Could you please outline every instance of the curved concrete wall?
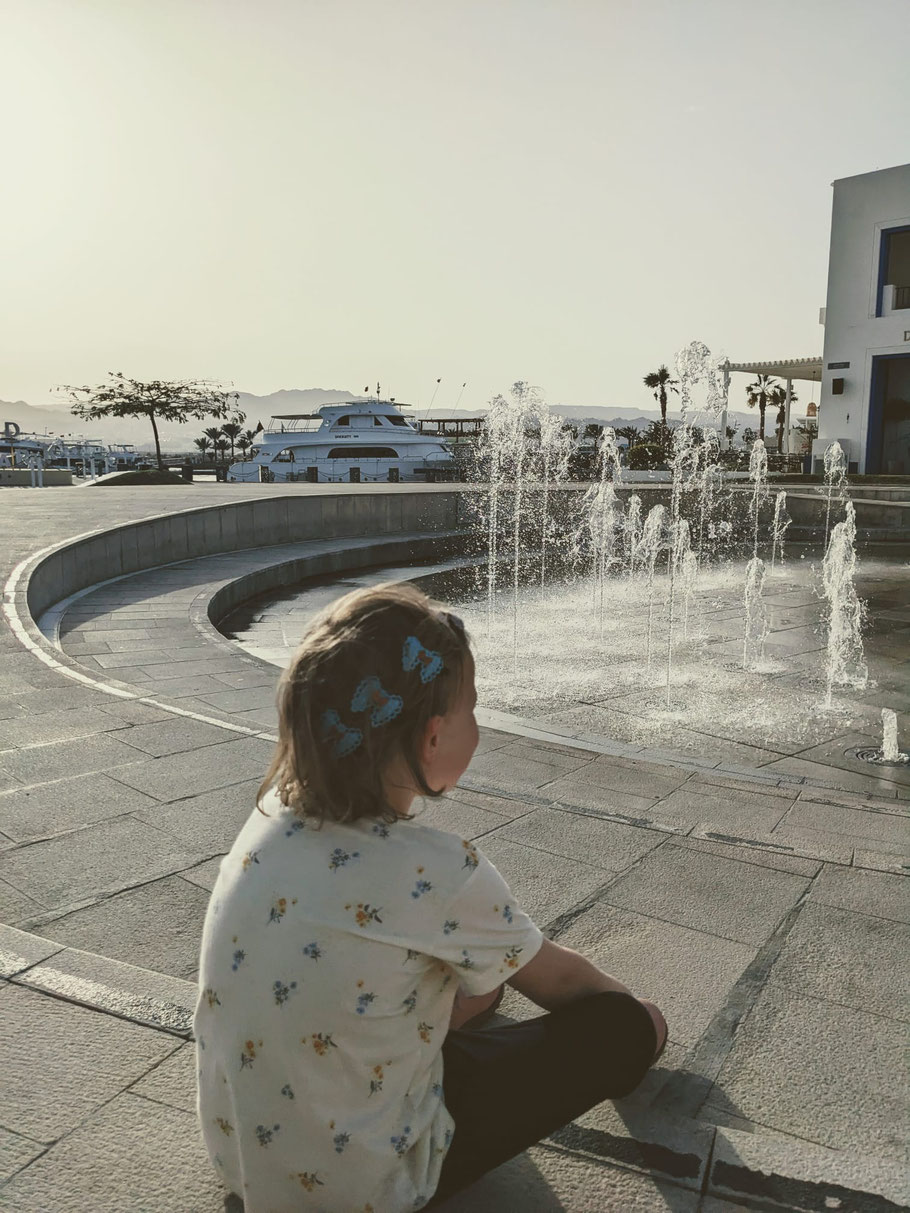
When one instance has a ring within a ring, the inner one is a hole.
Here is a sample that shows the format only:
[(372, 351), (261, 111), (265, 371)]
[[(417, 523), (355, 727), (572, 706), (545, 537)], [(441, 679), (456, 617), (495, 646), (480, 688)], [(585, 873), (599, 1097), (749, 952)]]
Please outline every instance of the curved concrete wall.
[[(375, 492), (283, 494), (177, 512), (131, 522), (69, 540), (34, 561), (29, 572), (26, 595), (29, 614), (36, 619), (60, 600), (99, 582), (165, 564), (201, 556), (314, 539), (448, 532), (466, 529), (472, 520), (471, 502), (479, 491), (473, 485), (450, 489), (416, 492), (380, 490)], [(904, 538), (910, 507), (891, 502), (857, 501), (859, 527), (882, 528), (886, 538)], [(791, 515), (798, 524), (823, 525), (825, 502), (813, 494), (789, 496)], [(644, 509), (666, 497), (669, 486), (623, 486), (622, 495), (634, 490), (641, 496)], [(560, 495), (565, 506), (574, 492), (584, 491), (587, 485), (565, 485)], [(734, 511), (744, 511), (747, 494), (736, 494)], [(873, 530), (860, 537), (879, 537)]]
[(343, 575), (355, 570), (411, 561), (439, 561), (461, 554), (465, 546), (465, 533), (402, 538), (379, 539), (367, 546), (343, 547), (331, 552), (322, 552), (289, 560), (247, 573), (220, 586), (205, 604), (205, 615), (215, 628), (234, 610), (243, 603), (261, 594), (285, 587), (295, 586), (308, 579), (332, 574)]
[(449, 532), (463, 528), (467, 523), (466, 490), (415, 493), (395, 492), (319, 495), (284, 495), (201, 508), (135, 521), (68, 541), (37, 560), (28, 577), (26, 596), (29, 613), (34, 620), (59, 601), (87, 587), (115, 577), (195, 557), (313, 539), (425, 532)]

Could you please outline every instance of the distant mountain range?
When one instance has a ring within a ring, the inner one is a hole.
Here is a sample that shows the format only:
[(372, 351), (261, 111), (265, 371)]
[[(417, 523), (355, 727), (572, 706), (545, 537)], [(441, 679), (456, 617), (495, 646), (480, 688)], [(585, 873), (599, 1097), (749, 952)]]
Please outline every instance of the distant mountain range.
[[(150, 427), (145, 421), (125, 418), (87, 424), (73, 416), (64, 405), (32, 405), (22, 401), (10, 402), (0, 401), (0, 432), (5, 421), (15, 422), (25, 433), (83, 436), (100, 439), (109, 444), (130, 444), (143, 451), (155, 449)], [(313, 412), (322, 405), (365, 398), (340, 389), (306, 389), (285, 389), (263, 396), (242, 392), (238, 394), (238, 408), (246, 414), (245, 428), (255, 429), (260, 422), (264, 426), (275, 415)], [(608, 424), (618, 428), (630, 426), (643, 430), (659, 416), (659, 410), (643, 410), (636, 407), (559, 405), (552, 406), (554, 412), (578, 424)], [(192, 449), (193, 442), (212, 421), (199, 421), (184, 425), (158, 424), (163, 450), (169, 454)], [(409, 415), (420, 418), (445, 416), (466, 418), (482, 416), (486, 410), (460, 410), (438, 408), (409, 410)], [(737, 424), (740, 429), (758, 427), (757, 412), (730, 412), (728, 424)], [(766, 424), (773, 427), (773, 411), (769, 410)], [(668, 416), (671, 422), (679, 419), (671, 411)]]

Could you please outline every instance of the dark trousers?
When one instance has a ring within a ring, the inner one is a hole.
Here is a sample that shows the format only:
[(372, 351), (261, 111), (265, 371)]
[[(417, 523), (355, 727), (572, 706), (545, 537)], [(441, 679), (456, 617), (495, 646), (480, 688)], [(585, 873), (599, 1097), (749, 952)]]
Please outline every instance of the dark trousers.
[(443, 1045), (445, 1103), (455, 1122), (454, 1137), (443, 1166), (439, 1185), (428, 1210), (598, 1103), (628, 1095), (638, 1085), (649, 1068), (656, 1049), (656, 1033), (651, 1018), (638, 1001), (625, 993), (607, 992), (583, 998), (532, 1020), (499, 1027), (449, 1031)]

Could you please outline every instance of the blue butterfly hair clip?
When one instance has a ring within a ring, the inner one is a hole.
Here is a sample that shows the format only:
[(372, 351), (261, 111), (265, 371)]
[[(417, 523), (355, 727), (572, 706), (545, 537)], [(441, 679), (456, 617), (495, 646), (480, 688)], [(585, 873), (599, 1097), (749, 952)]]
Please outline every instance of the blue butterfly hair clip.
[(356, 689), (351, 701), (351, 711), (358, 712), (370, 710), (370, 722), (376, 728), (396, 718), (403, 710), (403, 701), (400, 695), (391, 694), (384, 690), (378, 677), (372, 675), (362, 680)]
[(407, 673), (419, 667), (421, 681), (425, 684), (433, 680), (442, 672), (444, 665), (442, 657), (437, 653), (424, 647), (416, 637), (412, 635), (407, 637), (404, 643), (402, 653), (402, 667)]
[(343, 723), (337, 711), (328, 708), (321, 717), (322, 735), (323, 742), (332, 742), (332, 751), (335, 757), (344, 757), (355, 751), (360, 745), (363, 739), (363, 733), (358, 729), (347, 726)]

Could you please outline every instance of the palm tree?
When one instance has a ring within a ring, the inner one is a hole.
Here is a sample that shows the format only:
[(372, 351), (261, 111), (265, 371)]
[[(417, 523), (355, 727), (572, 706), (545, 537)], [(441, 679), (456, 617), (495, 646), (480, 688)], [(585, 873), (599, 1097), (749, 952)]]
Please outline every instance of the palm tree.
[(773, 394), (781, 385), (769, 375), (759, 374), (755, 382), (747, 386), (747, 401), (750, 408), (758, 405), (760, 417), (758, 437), (763, 440), (765, 436), (765, 412), (768, 404), (772, 402)]
[(225, 441), (220, 427), (209, 427), (204, 431), (204, 435), (208, 440), (209, 444), (212, 448), (217, 450), (217, 443)]
[[(782, 452), (784, 428), (786, 421), (786, 400), (787, 396), (786, 389), (782, 386), (776, 386), (770, 394), (769, 402), (778, 408), (776, 419), (777, 441), (777, 448), (778, 454)], [(798, 399), (796, 391), (791, 386), (790, 399), (791, 406)]]
[(201, 461), (204, 461), (208, 451), (210, 443), (207, 436), (204, 435), (194, 440), (194, 445), (200, 453), (200, 457)]
[(237, 440), (238, 449), (243, 457), (250, 452), (256, 441), (256, 432), (248, 429), (241, 434)]
[(679, 392), (678, 381), (671, 379), (667, 366), (662, 363), (657, 372), (652, 372), (645, 376), (643, 381), (646, 386), (653, 390), (654, 398), (659, 401), (661, 412), (661, 424), (666, 429), (667, 391)]
[(617, 437), (624, 438), (628, 441), (630, 447), (637, 445), (641, 437), (641, 431), (637, 428), (631, 425), (618, 428), (614, 431)]
[(235, 443), (242, 431), (242, 425), (235, 422), (228, 422), (222, 425), (221, 430), (223, 436), (227, 438), (230, 444), (231, 462), (234, 462)]
[(216, 457), (223, 459), (228, 447), (228, 442), (222, 434), (214, 443), (216, 453)]

